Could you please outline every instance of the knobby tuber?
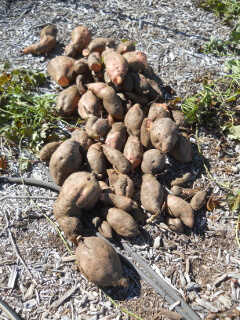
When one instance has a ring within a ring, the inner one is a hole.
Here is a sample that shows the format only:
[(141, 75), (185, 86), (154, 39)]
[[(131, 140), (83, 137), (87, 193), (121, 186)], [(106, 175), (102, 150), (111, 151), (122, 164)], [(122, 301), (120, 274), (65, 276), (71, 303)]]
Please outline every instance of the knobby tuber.
[(72, 39), (71, 43), (66, 46), (65, 51), (66, 55), (71, 57), (75, 57), (75, 55), (82, 52), (82, 50), (86, 48), (91, 41), (92, 37), (91, 33), (86, 26), (79, 26), (74, 28), (71, 34), (71, 39)]

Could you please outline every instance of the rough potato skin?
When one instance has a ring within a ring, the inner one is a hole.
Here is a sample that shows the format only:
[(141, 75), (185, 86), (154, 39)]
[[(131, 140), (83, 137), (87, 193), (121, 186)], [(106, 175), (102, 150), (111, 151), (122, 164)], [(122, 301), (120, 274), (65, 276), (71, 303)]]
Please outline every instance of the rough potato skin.
[(150, 108), (148, 113), (148, 117), (150, 120), (154, 122), (157, 118), (166, 118), (170, 117), (170, 114), (168, 110), (167, 109), (166, 104), (157, 103), (153, 103)]
[(123, 278), (122, 269), (121, 263), (117, 253), (104, 239), (96, 237), (86, 237), (79, 243), (77, 248), (75, 252), (78, 266), (81, 272), (88, 280), (92, 282), (96, 285), (103, 286), (116, 286), (118, 285), (127, 286), (127, 280)]
[(46, 145), (42, 147), (42, 149), (40, 151), (39, 157), (41, 161), (46, 161), (46, 162), (50, 161), (50, 159), (52, 155), (56, 150), (62, 142), (63, 141), (54, 142), (56, 141), (48, 143)]
[(190, 202), (191, 207), (196, 211), (200, 210), (206, 203), (207, 194), (206, 190), (202, 190), (197, 192), (196, 193), (193, 197)]
[(81, 220), (77, 217), (64, 216), (57, 219), (58, 222), (60, 227), (64, 233), (67, 238), (71, 241), (75, 243), (77, 243), (77, 237), (80, 235), (82, 235), (82, 225)]
[(192, 161), (193, 149), (191, 142), (183, 136), (181, 135), (179, 135), (176, 143), (173, 148), (172, 148), (170, 153), (172, 154), (175, 159), (182, 163), (187, 163)]
[(140, 140), (137, 136), (130, 135), (128, 138), (126, 143), (124, 149), (123, 153), (127, 159), (128, 159), (131, 164), (131, 167), (132, 171), (140, 165), (142, 161), (143, 153), (143, 149)]
[(182, 222), (187, 226), (191, 228), (193, 227), (194, 223), (194, 212), (190, 204), (184, 200), (178, 197), (171, 195), (167, 195), (165, 204), (165, 208), (168, 214), (173, 217), (181, 219)]
[(150, 174), (144, 174), (142, 178), (142, 182), (140, 194), (140, 198), (142, 206), (148, 211), (154, 214), (160, 211), (164, 198), (164, 192), (162, 186), (154, 176)]
[(73, 115), (76, 111), (78, 107), (78, 103), (80, 98), (80, 94), (79, 93), (76, 85), (73, 85), (65, 89), (59, 94), (56, 105), (56, 108), (61, 116), (69, 116)]
[(71, 43), (66, 46), (65, 51), (66, 55), (74, 58), (77, 53), (81, 53), (84, 48), (86, 48), (91, 41), (92, 37), (91, 33), (86, 26), (78, 26), (74, 28), (71, 35), (72, 41)]
[(139, 137), (140, 137), (140, 135), (142, 123), (145, 117), (144, 113), (140, 105), (139, 104), (135, 104), (130, 108), (125, 116), (124, 121), (124, 123), (127, 129), (127, 131), (129, 135), (133, 135)]
[(105, 178), (106, 174), (106, 162), (105, 157), (103, 154), (101, 146), (101, 143), (97, 143), (90, 146), (87, 153), (87, 162), (89, 166), (91, 171), (99, 181)]
[(74, 130), (71, 135), (71, 140), (76, 141), (80, 144), (80, 150), (82, 154), (85, 154), (89, 148), (94, 142), (93, 139), (88, 136), (85, 130), (81, 128), (78, 128)]
[(52, 155), (49, 164), (49, 168), (50, 174), (54, 181), (57, 185), (61, 186), (68, 176), (72, 174), (72, 173), (80, 170), (80, 168), (82, 161), (82, 156), (79, 148), (80, 146), (78, 142), (69, 140), (66, 140), (60, 145)]
[(117, 195), (123, 196), (131, 199), (134, 193), (134, 184), (130, 177), (126, 175), (121, 173), (117, 170), (113, 169), (108, 169), (107, 172), (110, 187), (114, 192)]
[(179, 110), (172, 110), (172, 117), (173, 119), (179, 127), (185, 127), (187, 124), (186, 117), (183, 112), (182, 112)]
[(103, 220), (99, 217), (95, 217), (92, 221), (93, 225), (98, 229), (98, 232), (106, 238), (110, 238), (111, 239), (113, 235), (112, 230), (113, 232), (112, 228), (107, 221)]
[(120, 97), (116, 94), (115, 90), (111, 87), (106, 87), (101, 90), (101, 94), (103, 101), (103, 105), (106, 111), (116, 119), (120, 120), (124, 118), (124, 110), (122, 101)]
[(52, 59), (51, 59), (49, 63), (48, 64), (47, 71), (48, 73), (56, 83), (63, 87), (67, 87), (68, 86), (70, 82), (74, 81), (76, 79), (76, 75), (74, 71), (75, 60), (73, 58), (66, 56), (58, 56)]
[(93, 92), (89, 90), (83, 94), (78, 103), (78, 113), (82, 119), (87, 119), (91, 116), (93, 115), (100, 118), (103, 107), (101, 101), (92, 93)]
[(129, 198), (122, 196), (117, 195), (112, 193), (103, 192), (100, 196), (100, 200), (102, 201), (104, 205), (109, 206), (113, 206), (118, 208), (127, 212), (131, 211), (134, 205), (133, 200)]
[(108, 127), (109, 125), (107, 120), (103, 118), (99, 118), (95, 116), (91, 116), (87, 121), (86, 125), (85, 126), (86, 133), (92, 138), (96, 140), (98, 140), (102, 137), (107, 133)]
[(166, 219), (166, 223), (171, 230), (178, 233), (183, 233), (184, 231), (184, 226), (182, 222), (179, 218), (174, 218), (174, 219), (170, 217), (167, 216)]
[(120, 85), (124, 80), (128, 71), (128, 63), (126, 59), (119, 53), (115, 51), (107, 51), (103, 56), (106, 69), (106, 73), (111, 80), (115, 85)]
[(57, 199), (54, 205), (53, 213), (56, 218), (64, 216), (77, 216), (81, 213), (81, 209), (88, 210), (94, 208), (99, 198), (101, 190), (98, 182), (94, 175), (90, 173), (86, 172), (75, 172), (68, 177), (64, 182)]
[(103, 53), (101, 52), (105, 51), (106, 47), (113, 48), (115, 48), (115, 40), (110, 38), (106, 38), (101, 37), (93, 39), (89, 44), (88, 47), (89, 52), (96, 52)]
[(173, 148), (177, 141), (178, 137), (178, 127), (174, 121), (169, 118), (157, 118), (154, 122), (150, 129), (150, 138), (152, 143), (155, 148), (159, 150), (163, 153), (167, 153), (168, 152)]
[(111, 147), (105, 144), (103, 146), (103, 152), (107, 159), (116, 169), (122, 173), (126, 174), (129, 173), (130, 169), (131, 169), (131, 165), (127, 158), (125, 157), (123, 153), (122, 153), (118, 150)]
[(146, 118), (145, 118), (142, 123), (140, 131), (140, 139), (142, 144), (146, 149), (150, 149), (154, 148), (151, 141), (150, 136), (150, 129), (153, 123), (150, 119)]
[(124, 211), (120, 209), (114, 208), (109, 208), (107, 211), (106, 215), (106, 219), (113, 229), (120, 235), (124, 237), (129, 238), (136, 236), (139, 232), (138, 229), (138, 225), (131, 215)]
[(127, 139), (127, 134), (125, 125), (121, 122), (117, 122), (112, 125), (111, 129), (107, 135), (105, 142), (105, 144), (111, 147), (120, 151), (122, 151)]
[(162, 154), (159, 150), (155, 149), (150, 149), (143, 154), (143, 159), (141, 165), (142, 172), (145, 174), (146, 173), (150, 173), (154, 175), (158, 173), (164, 169), (165, 165), (165, 155)]

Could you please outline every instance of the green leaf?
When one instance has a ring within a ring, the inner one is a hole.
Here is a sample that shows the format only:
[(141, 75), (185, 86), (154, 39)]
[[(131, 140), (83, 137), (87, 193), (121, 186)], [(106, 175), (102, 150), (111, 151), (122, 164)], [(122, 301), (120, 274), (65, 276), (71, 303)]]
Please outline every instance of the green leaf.
[(229, 128), (230, 135), (229, 133), (228, 136), (230, 139), (236, 139), (240, 140), (240, 125), (236, 126), (233, 126)]
[(233, 211), (237, 211), (235, 210), (239, 211), (240, 207), (240, 193), (237, 194), (239, 195), (236, 195), (229, 193), (226, 198), (226, 200), (230, 210)]

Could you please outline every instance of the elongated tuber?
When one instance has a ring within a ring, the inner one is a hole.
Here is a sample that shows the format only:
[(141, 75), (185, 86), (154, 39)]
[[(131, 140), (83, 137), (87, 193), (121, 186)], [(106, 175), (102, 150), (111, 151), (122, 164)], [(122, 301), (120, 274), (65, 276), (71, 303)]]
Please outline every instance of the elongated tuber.
[(91, 41), (92, 36), (91, 33), (86, 26), (78, 26), (73, 29), (71, 36), (72, 40), (71, 43), (66, 46), (65, 51), (67, 56), (74, 57), (77, 53), (81, 53), (84, 48), (86, 48)]

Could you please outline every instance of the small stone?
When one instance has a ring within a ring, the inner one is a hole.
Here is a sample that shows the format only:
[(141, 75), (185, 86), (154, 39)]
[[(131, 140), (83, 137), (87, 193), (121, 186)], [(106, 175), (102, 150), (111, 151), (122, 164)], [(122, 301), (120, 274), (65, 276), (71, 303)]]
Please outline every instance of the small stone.
[(159, 236), (158, 236), (154, 239), (153, 248), (156, 249), (157, 249), (162, 246), (162, 238)]

